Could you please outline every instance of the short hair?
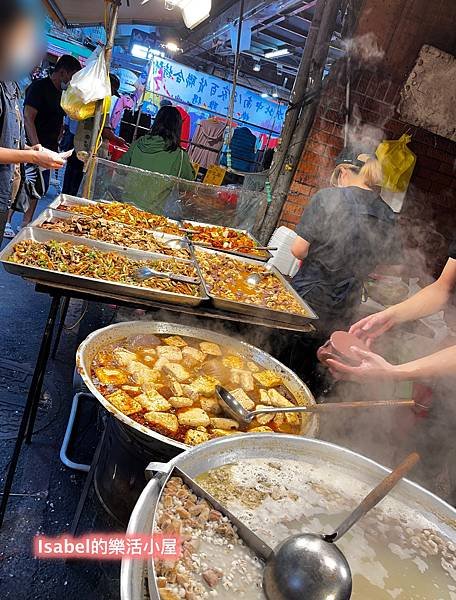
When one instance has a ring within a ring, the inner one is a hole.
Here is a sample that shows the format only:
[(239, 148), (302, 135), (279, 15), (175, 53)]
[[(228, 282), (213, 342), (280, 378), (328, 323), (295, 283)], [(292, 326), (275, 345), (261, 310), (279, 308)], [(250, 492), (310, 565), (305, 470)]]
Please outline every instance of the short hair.
[(167, 98), (163, 98), (160, 103), (160, 107), (168, 106), (172, 106), (172, 101)]
[(361, 165), (361, 167), (351, 164), (341, 163), (337, 165), (332, 174), (330, 182), (332, 186), (337, 187), (340, 174), (342, 170), (350, 170), (353, 174), (361, 176), (365, 185), (370, 188), (378, 187), (382, 185), (383, 177), (383, 173), (381, 164), (376, 157), (365, 154), (361, 154), (356, 157)]
[(83, 68), (80, 63), (77, 59), (70, 55), (62, 55), (58, 60), (53, 71), (56, 72), (63, 70), (70, 72), (75, 72), (79, 71)]
[(176, 150), (180, 147), (182, 124), (182, 118), (180, 112), (174, 106), (163, 106), (158, 112), (156, 116), (150, 132), (150, 136), (160, 136), (165, 142), (165, 150), (172, 152)]

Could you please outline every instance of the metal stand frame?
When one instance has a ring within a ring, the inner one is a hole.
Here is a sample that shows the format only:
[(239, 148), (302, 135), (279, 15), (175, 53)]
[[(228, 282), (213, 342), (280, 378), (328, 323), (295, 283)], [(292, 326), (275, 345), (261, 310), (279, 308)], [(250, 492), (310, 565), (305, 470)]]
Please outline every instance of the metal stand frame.
[(20, 454), (24, 440), (28, 443), (30, 443), (33, 431), (46, 370), (51, 348), (52, 337), (61, 301), (61, 295), (57, 293), (52, 296), (52, 300), (40, 348), (36, 365), (23, 414), (19, 428), (15, 444), (7, 472), (0, 507), (0, 528), (2, 526)]
[(80, 463), (76, 463), (69, 458), (67, 454), (68, 448), (71, 438), (79, 404), (80, 401), (85, 399), (89, 400), (96, 401), (95, 397), (91, 394), (87, 392), (79, 392), (74, 395), (69, 418), (63, 442), (62, 443), (60, 451), (60, 461), (66, 466), (71, 469), (89, 473), (90, 469), (90, 465)]

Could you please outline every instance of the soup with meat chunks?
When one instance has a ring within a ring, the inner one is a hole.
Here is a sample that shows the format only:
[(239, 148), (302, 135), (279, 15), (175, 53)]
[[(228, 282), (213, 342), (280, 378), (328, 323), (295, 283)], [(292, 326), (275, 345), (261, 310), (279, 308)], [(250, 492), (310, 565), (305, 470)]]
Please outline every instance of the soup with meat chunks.
[(218, 344), (194, 338), (164, 335), (140, 335), (116, 342), (99, 352), (92, 365), (92, 379), (98, 390), (114, 407), (133, 420), (154, 431), (189, 445), (196, 445), (211, 439), (241, 432), (274, 432), (300, 434), (309, 419), (308, 415), (288, 414), (260, 415), (246, 428), (241, 427), (238, 423), (223, 412), (216, 394), (216, 386), (220, 384), (229, 390), (248, 411), (263, 407), (289, 407), (299, 404), (278, 373), (266, 369), (239, 354), (223, 348)]

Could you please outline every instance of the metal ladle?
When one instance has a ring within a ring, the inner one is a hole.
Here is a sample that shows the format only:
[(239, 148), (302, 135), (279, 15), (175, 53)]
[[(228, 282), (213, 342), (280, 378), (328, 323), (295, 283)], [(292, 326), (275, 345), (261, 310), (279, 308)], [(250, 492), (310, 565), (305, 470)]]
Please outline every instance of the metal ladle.
[(352, 577), (349, 565), (344, 555), (334, 543), (344, 535), (364, 516), (381, 501), (412, 468), (420, 458), (417, 453), (412, 453), (397, 467), (372, 491), (366, 496), (358, 506), (331, 535), (301, 534), (288, 538), (277, 547), (267, 561), (263, 579), (263, 588), (268, 600), (329, 600), (349, 600), (352, 592)]
[(182, 275), (177, 275), (172, 273), (166, 272), (157, 271), (152, 269), (148, 267), (142, 267), (136, 271), (134, 275), (135, 279), (139, 281), (144, 281), (151, 278), (155, 277), (160, 278), (164, 278), (168, 279), (172, 281), (196, 285), (200, 284), (200, 280), (198, 278), (194, 278)]
[(263, 273), (253, 273), (247, 276), (245, 280), (247, 284), (251, 286), (252, 287), (256, 287), (260, 284), (261, 280), (271, 275), (272, 273), (271, 269), (267, 267), (266, 267)]
[(246, 410), (238, 400), (229, 392), (221, 386), (217, 386), (216, 391), (223, 407), (228, 414), (240, 424), (247, 425), (253, 421), (255, 417), (262, 414), (303, 413), (310, 413), (329, 412), (340, 409), (350, 409), (365, 408), (386, 407), (395, 408), (416, 406), (414, 400), (396, 401), (367, 401), (349, 402), (318, 404), (314, 405), (285, 408), (267, 408), (250, 411)]

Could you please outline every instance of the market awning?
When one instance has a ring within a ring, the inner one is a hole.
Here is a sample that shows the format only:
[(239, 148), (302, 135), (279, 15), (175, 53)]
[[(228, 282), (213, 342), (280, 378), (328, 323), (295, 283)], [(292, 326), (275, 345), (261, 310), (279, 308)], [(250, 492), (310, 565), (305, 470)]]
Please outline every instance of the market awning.
[[(43, 0), (44, 6), (53, 19), (65, 26), (103, 25), (105, 20), (105, 5), (109, 4), (102, 0), (60, 0)], [(123, 0), (119, 13), (119, 23), (126, 24), (153, 24), (167, 26), (179, 26), (183, 25), (181, 10), (166, 10), (164, 1), (156, 1), (141, 5), (141, 0)]]

